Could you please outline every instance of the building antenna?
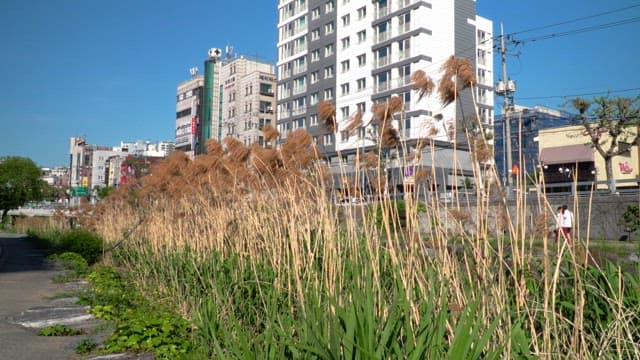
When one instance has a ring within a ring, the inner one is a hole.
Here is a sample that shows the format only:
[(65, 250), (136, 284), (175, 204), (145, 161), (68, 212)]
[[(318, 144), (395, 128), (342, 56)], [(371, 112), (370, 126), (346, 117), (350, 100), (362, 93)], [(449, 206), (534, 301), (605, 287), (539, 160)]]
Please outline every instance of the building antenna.
[(227, 44), (227, 46), (225, 48), (225, 56), (227, 60), (231, 58), (233, 53), (233, 46), (229, 44)]

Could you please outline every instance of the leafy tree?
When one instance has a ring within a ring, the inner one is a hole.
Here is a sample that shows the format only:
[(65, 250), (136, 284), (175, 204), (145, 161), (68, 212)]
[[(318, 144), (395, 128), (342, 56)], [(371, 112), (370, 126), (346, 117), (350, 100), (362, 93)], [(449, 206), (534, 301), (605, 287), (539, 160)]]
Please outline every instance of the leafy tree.
[(109, 186), (105, 187), (97, 188), (97, 194), (99, 199), (103, 199), (105, 198), (115, 190), (115, 187), (111, 186)]
[(623, 215), (624, 223), (626, 228), (631, 232), (636, 231), (640, 229), (640, 207), (637, 205), (629, 205)]
[(637, 127), (640, 123), (640, 96), (635, 98), (619, 97), (615, 98), (599, 97), (589, 100), (581, 98), (572, 99), (572, 104), (579, 112), (579, 117), (592, 146), (603, 159), (605, 163), (606, 176), (609, 183), (609, 190), (614, 193), (616, 189), (615, 179), (613, 175), (613, 157), (629, 152), (632, 144), (640, 144), (639, 132)]
[(14, 156), (10, 157), (0, 158), (0, 209), (2, 212), (2, 220), (4, 220), (9, 210), (14, 209), (24, 204), (29, 201), (37, 201), (42, 199), (44, 186), (45, 182), (41, 180), (40, 170), (31, 159)]

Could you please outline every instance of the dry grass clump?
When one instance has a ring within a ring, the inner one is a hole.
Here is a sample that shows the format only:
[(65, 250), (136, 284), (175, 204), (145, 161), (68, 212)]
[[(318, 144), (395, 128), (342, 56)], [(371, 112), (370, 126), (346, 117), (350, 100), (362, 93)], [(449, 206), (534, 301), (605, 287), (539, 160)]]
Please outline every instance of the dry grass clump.
[(274, 126), (270, 124), (269, 124), (264, 127), (262, 131), (266, 142), (269, 142), (277, 139), (280, 134)]
[(412, 83), (412, 89), (417, 90), (419, 95), (418, 100), (421, 100), (425, 96), (429, 96), (433, 91), (435, 87), (434, 81), (427, 75), (425, 71), (421, 70), (417, 70), (411, 75), (410, 79)]
[(357, 112), (352, 115), (348, 124), (345, 128), (346, 129), (343, 130), (347, 132), (349, 136), (352, 136), (356, 134), (358, 129), (360, 129), (363, 125), (363, 114), (359, 109)]
[(487, 162), (493, 159), (493, 152), (491, 147), (486, 140), (481, 134), (476, 136), (470, 137), (471, 149), (471, 155), (473, 160), (478, 162), (483, 163)]
[(318, 115), (320, 120), (322, 120), (323, 124), (328, 131), (334, 132), (336, 128), (336, 107), (330, 102), (325, 100), (319, 102), (318, 107)]
[(442, 103), (445, 106), (455, 101), (460, 91), (470, 86), (477, 81), (474, 68), (469, 59), (452, 56), (443, 64), (441, 70), (444, 72), (439, 84), (438, 89), (439, 96)]
[(282, 146), (280, 151), (282, 160), (285, 167), (289, 169), (307, 169), (317, 158), (312, 139), (308, 132), (303, 129), (297, 129), (287, 136), (287, 141)]
[(399, 112), (403, 109), (403, 102), (401, 98), (397, 96), (392, 96), (389, 100), (383, 103), (379, 103), (373, 104), (372, 109), (373, 117), (371, 121), (372, 124), (380, 126), (380, 144), (384, 147), (394, 147), (398, 145), (400, 141), (400, 137), (398, 131), (392, 126), (392, 119), (393, 115)]

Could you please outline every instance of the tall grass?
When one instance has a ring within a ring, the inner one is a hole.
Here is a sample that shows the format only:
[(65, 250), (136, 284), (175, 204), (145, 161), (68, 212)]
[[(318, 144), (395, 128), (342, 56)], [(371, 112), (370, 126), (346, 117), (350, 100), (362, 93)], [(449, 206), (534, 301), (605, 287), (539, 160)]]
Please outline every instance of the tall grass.
[[(381, 190), (380, 201), (368, 205), (336, 206), (329, 176), (306, 132), (295, 132), (280, 150), (249, 148), (232, 141), (208, 143), (209, 153), (193, 161), (176, 154), (152, 170), (152, 176), (107, 198), (84, 222), (105, 237), (112, 259), (127, 267), (147, 294), (172, 304), (196, 325), (203, 357), (228, 358), (444, 358), (466, 359), (495, 358), (640, 358), (639, 341), (640, 268), (635, 274), (624, 274), (614, 267), (598, 268), (587, 266), (588, 253), (577, 238), (573, 247), (552, 241), (540, 227), (546, 224), (545, 218), (531, 219), (524, 196), (525, 182), (519, 179), (515, 210), (504, 201), (505, 196), (492, 175), (476, 166), (477, 198), (473, 207), (461, 197), (445, 203), (433, 197), (421, 205), (412, 197), (405, 198), (404, 211)], [(553, 210), (541, 194), (538, 209), (553, 215)], [(543, 240), (543, 254), (533, 244), (534, 238)], [(427, 192), (420, 183), (415, 192)], [(377, 189), (386, 189), (381, 179)]]

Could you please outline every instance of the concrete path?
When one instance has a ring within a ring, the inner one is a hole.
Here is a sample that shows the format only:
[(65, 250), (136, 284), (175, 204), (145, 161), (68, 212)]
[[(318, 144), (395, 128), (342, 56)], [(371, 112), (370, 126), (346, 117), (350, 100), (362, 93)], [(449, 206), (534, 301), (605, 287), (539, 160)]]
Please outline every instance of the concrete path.
[(0, 233), (0, 359), (24, 360), (55, 359), (75, 359), (79, 358), (75, 353), (75, 346), (79, 340), (78, 337), (43, 337), (37, 335), (37, 330), (19, 325), (15, 321), (30, 309), (48, 304), (55, 295), (63, 291), (63, 285), (53, 283), (52, 279), (56, 272), (47, 265), (43, 252), (38, 249), (35, 243), (23, 236), (11, 234)]

